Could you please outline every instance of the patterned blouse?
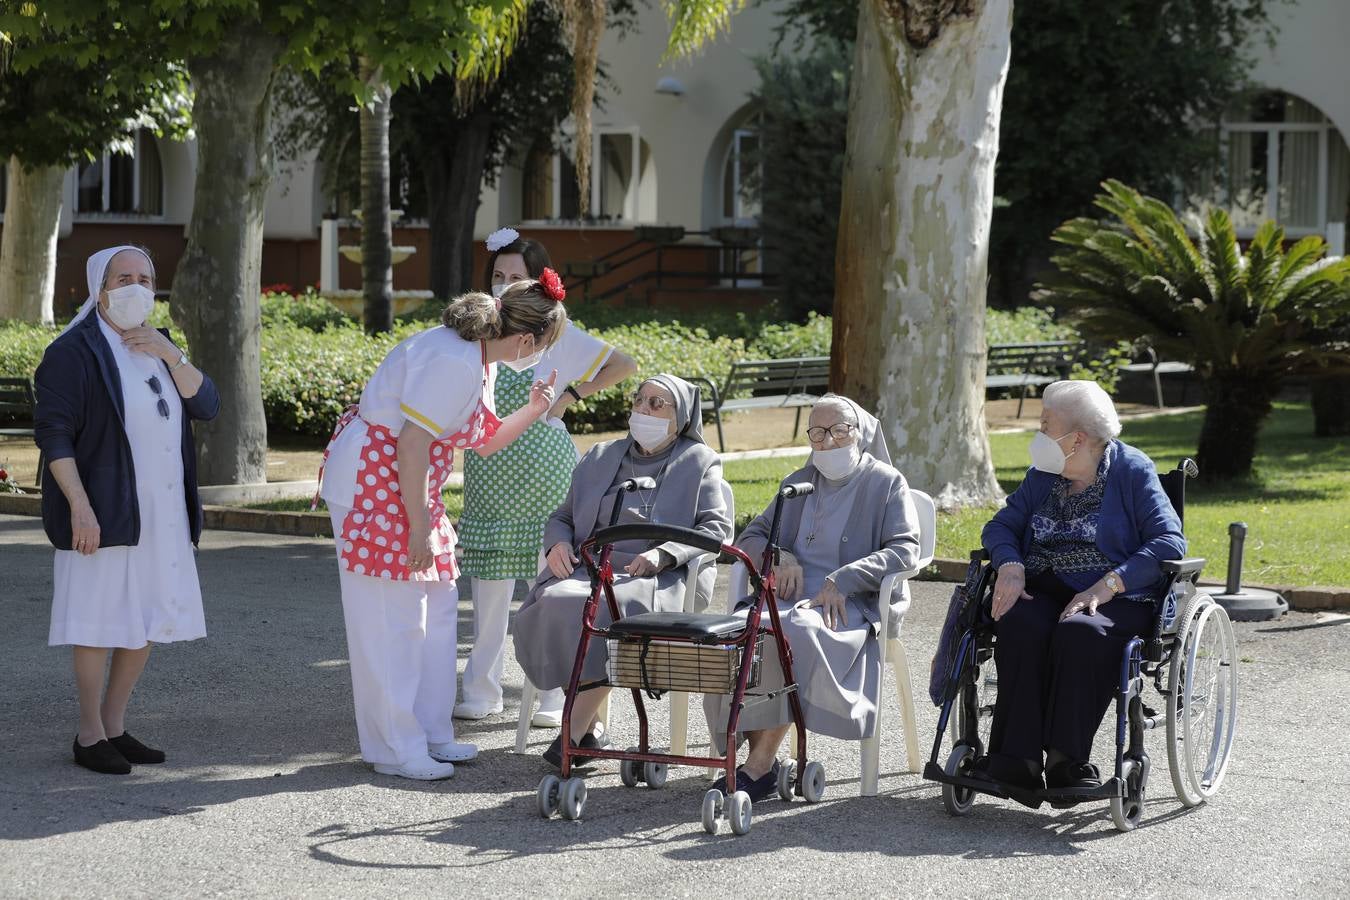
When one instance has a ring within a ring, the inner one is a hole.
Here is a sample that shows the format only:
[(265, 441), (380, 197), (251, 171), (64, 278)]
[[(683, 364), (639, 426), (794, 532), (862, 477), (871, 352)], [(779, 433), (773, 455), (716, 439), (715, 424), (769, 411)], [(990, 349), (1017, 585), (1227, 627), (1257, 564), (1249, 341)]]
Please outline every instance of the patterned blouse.
[(1097, 527), (1112, 455), (1112, 446), (1108, 443), (1099, 465), (1095, 479), (1085, 490), (1071, 496), (1067, 493), (1070, 482), (1066, 477), (1058, 479), (1044, 503), (1031, 517), (1032, 543), (1025, 562), (1026, 576), (1051, 572), (1076, 591), (1086, 590), (1114, 567), (1114, 562), (1100, 551), (1096, 543)]

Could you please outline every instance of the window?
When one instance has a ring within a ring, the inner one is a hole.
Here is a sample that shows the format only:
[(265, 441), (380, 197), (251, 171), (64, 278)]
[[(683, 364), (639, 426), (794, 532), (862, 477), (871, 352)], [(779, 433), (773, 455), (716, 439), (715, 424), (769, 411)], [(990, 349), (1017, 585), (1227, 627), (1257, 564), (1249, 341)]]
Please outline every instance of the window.
[(156, 140), (150, 131), (142, 129), (134, 136), (132, 153), (105, 152), (98, 160), (81, 164), (77, 170), (77, 193), (75, 211), (77, 215), (92, 215), (105, 214), (158, 216), (163, 214), (163, 182), (161, 161)]
[[(591, 214), (594, 219), (627, 223), (643, 221), (643, 213), (655, 207), (655, 170), (651, 163), (650, 148), (641, 138), (637, 128), (615, 128), (597, 127), (592, 136)], [(527, 155), (523, 170), (522, 219), (527, 221), (574, 220), (579, 217), (579, 197), (574, 163), (568, 153), (554, 151), (551, 142), (538, 142)]]
[(723, 166), (722, 217), (729, 224), (752, 226), (757, 225), (761, 209), (759, 198), (759, 177), (757, 156), (758, 144), (757, 132), (751, 128), (740, 128), (735, 130)]
[(1324, 233), (1328, 222), (1345, 222), (1350, 201), (1350, 153), (1341, 134), (1316, 107), (1294, 96), (1279, 92), (1265, 92), (1241, 98), (1226, 114), (1220, 126), (1222, 170), (1216, 200), (1227, 207), (1240, 234), (1251, 234), (1264, 220), (1275, 219), (1292, 235)]

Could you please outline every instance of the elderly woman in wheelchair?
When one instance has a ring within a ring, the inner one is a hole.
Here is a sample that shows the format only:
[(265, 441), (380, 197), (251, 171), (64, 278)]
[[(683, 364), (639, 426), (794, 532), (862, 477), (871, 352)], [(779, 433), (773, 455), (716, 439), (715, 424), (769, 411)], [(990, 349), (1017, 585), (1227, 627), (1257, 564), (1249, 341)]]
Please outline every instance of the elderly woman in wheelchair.
[(1147, 455), (1117, 439), (1121, 427), (1109, 395), (1092, 381), (1060, 381), (1045, 389), (1040, 427), (1031, 444), (1032, 467), (1023, 482), (984, 529), (981, 540), (996, 572), (991, 608), (997, 640), (994, 651), (998, 688), (987, 755), (972, 774), (1013, 788), (1012, 797), (1026, 801), (1041, 787), (1069, 798), (1056, 806), (1073, 805), (1072, 792), (1099, 788), (1102, 777), (1089, 760), (1094, 735), (1120, 685), (1121, 654), (1132, 637), (1150, 634), (1164, 561), (1182, 559), (1186, 546), (1180, 521)]
[[(911, 568), (919, 558), (919, 522), (905, 478), (892, 465), (876, 419), (846, 398), (826, 394), (813, 407), (806, 432), (813, 450), (808, 465), (784, 478), (782, 486), (809, 481), (816, 489), (803, 503), (784, 507), (779, 540), (783, 549), (774, 570), (782, 627), (792, 649), (792, 666), (807, 730), (852, 741), (869, 736), (875, 726), (882, 668), (876, 630), (879, 625), (878, 592), (886, 573)], [(738, 769), (736, 787), (725, 786), (725, 775), (714, 786), (726, 793), (744, 789), (754, 802), (765, 798), (791, 779), (791, 765), (781, 766), (776, 754), (793, 721), (786, 694), (749, 701), (738, 718), (738, 732), (750, 743), (745, 763)], [(742, 532), (736, 545), (757, 559), (769, 540), (773, 503)], [(705, 712), (714, 742), (724, 740), (729, 712), (729, 696), (706, 694)], [(764, 653), (759, 688), (761, 695), (783, 687), (783, 674), (776, 655)], [(737, 607), (743, 611), (751, 600), (747, 597)]]

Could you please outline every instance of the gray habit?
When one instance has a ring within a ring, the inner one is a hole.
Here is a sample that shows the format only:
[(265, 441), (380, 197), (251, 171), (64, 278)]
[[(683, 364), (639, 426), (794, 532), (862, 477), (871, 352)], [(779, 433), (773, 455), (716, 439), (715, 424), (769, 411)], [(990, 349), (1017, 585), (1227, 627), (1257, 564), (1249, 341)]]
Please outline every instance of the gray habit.
[[(576, 467), (567, 498), (545, 526), (544, 548), (550, 548), (559, 542), (571, 543), (574, 551), (597, 528), (608, 524), (618, 483), (633, 476), (649, 475), (658, 481), (655, 490), (623, 494), (625, 507), (619, 523), (650, 522), (696, 529), (725, 543), (733, 527), (723, 495), (722, 469), (718, 455), (704, 443), (679, 436), (669, 450), (652, 458), (638, 455), (630, 437), (593, 446)], [(583, 607), (592, 587), (585, 567), (579, 564), (569, 578), (559, 580), (546, 568), (523, 603), (514, 623), (515, 656), (532, 683), (543, 690), (565, 686), (570, 678), (581, 633)], [(650, 577), (633, 577), (621, 569), (638, 554), (658, 545), (647, 542), (617, 543), (611, 558), (615, 572), (614, 593), (622, 615), (683, 609), (685, 563), (702, 551), (681, 544), (665, 543), (658, 547), (673, 557), (676, 564)], [(607, 651), (603, 640), (592, 641), (582, 672), (582, 683), (604, 680)], [(711, 595), (717, 570), (711, 565), (699, 574), (698, 594), (704, 604)], [(601, 600), (595, 623), (601, 628), (612, 622), (606, 601)]]
[[(897, 470), (865, 453), (858, 468), (842, 482), (829, 482), (811, 465), (789, 475), (782, 483), (810, 480), (817, 491), (802, 501), (784, 503), (779, 545), (792, 550), (804, 570), (804, 595), (797, 603), (779, 600), (780, 620), (793, 655), (793, 669), (808, 731), (857, 741), (874, 731), (881, 678), (881, 655), (875, 631), (879, 625), (878, 593), (885, 574), (913, 566), (919, 557), (918, 519), (904, 478)], [(750, 697), (737, 725), (740, 732), (760, 730), (792, 722), (786, 696), (769, 702)], [(847, 598), (844, 627), (828, 630), (818, 609), (806, 607), (827, 576)], [(736, 544), (758, 561), (767, 542), (773, 505), (749, 524)], [(728, 695), (705, 695), (704, 709), (715, 745), (722, 746), (730, 704)], [(752, 693), (759, 694), (784, 686), (784, 679), (775, 648), (766, 640), (759, 687)], [(740, 601), (744, 615), (749, 598)]]

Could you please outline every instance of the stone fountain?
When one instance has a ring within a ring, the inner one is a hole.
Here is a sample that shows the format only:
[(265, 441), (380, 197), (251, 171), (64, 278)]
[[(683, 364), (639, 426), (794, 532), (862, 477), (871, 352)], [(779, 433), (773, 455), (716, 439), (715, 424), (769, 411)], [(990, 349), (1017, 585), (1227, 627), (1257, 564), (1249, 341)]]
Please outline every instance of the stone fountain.
[[(320, 295), (347, 316), (358, 319), (362, 317), (364, 305), (364, 293), (360, 290), (339, 288), (339, 254), (360, 265), (363, 258), (360, 245), (338, 245), (338, 220), (325, 218), (321, 225), (321, 249)], [(395, 290), (392, 296), (393, 315), (399, 316), (409, 313), (434, 296), (431, 291)], [(391, 263), (396, 266), (416, 254), (416, 246), (401, 245), (392, 247)], [(402, 210), (390, 210), (391, 225), (402, 216)]]

